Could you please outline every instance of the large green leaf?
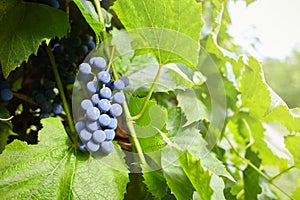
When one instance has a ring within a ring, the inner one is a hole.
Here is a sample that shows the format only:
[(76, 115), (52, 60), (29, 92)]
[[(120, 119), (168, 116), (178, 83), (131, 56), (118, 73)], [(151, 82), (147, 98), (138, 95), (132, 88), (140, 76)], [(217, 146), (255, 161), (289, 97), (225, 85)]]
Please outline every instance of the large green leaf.
[(22, 63), (23, 61), (27, 61), (28, 57), (33, 53), (36, 53), (39, 45), (45, 40), (49, 43), (49, 39), (56, 37), (56, 36), (60, 38), (67, 34), (67, 30), (69, 26), (68, 18), (66, 13), (60, 10), (41, 4), (25, 2), (20, 0), (5, 0), (1, 2), (0, 19), (0, 26), (2, 29), (0, 36), (0, 44), (3, 46), (0, 50), (0, 61), (2, 66), (2, 70), (5, 77), (8, 77), (9, 73)]
[[(26, 143), (17, 140), (7, 146), (0, 158), (0, 195), (2, 199), (121, 199), (126, 191), (126, 185), (128, 181), (128, 171), (124, 162), (119, 148), (107, 157), (96, 159), (92, 157), (87, 153), (82, 153), (77, 151), (72, 148), (63, 126), (58, 118), (50, 118), (42, 121), (43, 128), (40, 132), (38, 145), (27, 145)], [(118, 166), (117, 170), (111, 166)]]
[(112, 8), (127, 30), (130, 30), (130, 35), (135, 38), (136, 41), (134, 49), (152, 49), (155, 56), (160, 64), (165, 64), (171, 62), (187, 62), (190, 66), (194, 66), (197, 62), (198, 42), (200, 38), (200, 33), (203, 23), (202, 24), (201, 13), (202, 5), (193, 0), (156, 0), (152, 1), (140, 0), (129, 1), (125, 0), (118, 0)]
[(242, 75), (242, 78), (240, 82), (240, 88), (242, 104), (242, 107), (246, 109), (251, 113), (249, 114), (256, 117), (260, 117), (264, 116), (268, 109), (270, 105), (271, 100), (270, 93), (266, 84), (263, 77), (261, 65), (257, 60), (252, 57), (250, 57), (248, 63), (248, 65), (246, 66)]

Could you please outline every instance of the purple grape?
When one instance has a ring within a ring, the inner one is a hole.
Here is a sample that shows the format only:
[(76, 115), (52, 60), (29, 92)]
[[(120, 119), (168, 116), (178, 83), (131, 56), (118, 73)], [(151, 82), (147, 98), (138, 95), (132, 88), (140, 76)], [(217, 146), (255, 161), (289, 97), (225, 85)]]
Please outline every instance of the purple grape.
[(88, 130), (85, 129), (82, 129), (79, 134), (80, 138), (83, 142), (86, 142), (90, 140), (92, 136), (92, 132), (91, 134)]
[(109, 141), (113, 140), (115, 136), (115, 131), (112, 129), (105, 129), (104, 132), (106, 136), (106, 140)]
[(108, 126), (106, 126), (110, 129), (116, 129), (117, 127), (117, 119), (115, 118), (110, 118), (110, 122)]
[(93, 104), (91, 100), (89, 99), (85, 99), (81, 101), (81, 108), (86, 111), (88, 109), (94, 106), (93, 105)]
[(105, 59), (101, 57), (95, 57), (92, 59), (92, 63), (91, 64), (94, 70), (95, 69), (101, 71), (107, 70), (106, 69), (107, 67)]
[(89, 92), (93, 94), (95, 94), (98, 90), (99, 89), (98, 82), (96, 81), (91, 81), (87, 83), (86, 87)]
[(98, 107), (100, 111), (105, 112), (109, 111), (111, 107), (111, 104), (109, 100), (105, 99), (101, 99), (98, 104)]
[(89, 107), (91, 108), (88, 108), (86, 112), (86, 116), (88, 120), (94, 121), (98, 120), (100, 116), (100, 112), (98, 108), (94, 107)]
[(126, 88), (129, 84), (129, 80), (127, 76), (121, 76), (120, 81), (121, 79), (124, 83), (124, 85)]
[(105, 87), (101, 89), (100, 92), (100, 96), (105, 99), (110, 99), (110, 98), (112, 94), (111, 90), (107, 87)]
[(105, 154), (109, 154), (110, 153), (114, 150), (114, 146), (111, 141), (105, 141), (101, 143), (101, 149)]
[(75, 124), (75, 128), (78, 134), (79, 133), (80, 133), (81, 130), (85, 128), (85, 123), (83, 121), (79, 121)]
[(84, 75), (89, 75), (91, 72), (91, 66), (87, 63), (81, 63), (79, 66), (79, 73), (80, 73)]
[(123, 93), (119, 92), (118, 92), (113, 95), (113, 99), (114, 103), (123, 104), (124, 100), (125, 102), (125, 97)]
[(109, 111), (112, 116), (114, 117), (118, 117), (122, 114), (123, 110), (121, 106), (118, 104), (114, 103), (114, 105), (113, 103)]
[(98, 81), (103, 84), (108, 84), (106, 83), (110, 82), (110, 78), (111, 80), (110, 75), (109, 73), (105, 71), (102, 71), (98, 73), (97, 76)]
[(99, 94), (94, 94), (93, 96), (92, 94), (91, 100), (94, 105), (98, 104), (100, 100), (100, 98)]
[(100, 114), (99, 121), (100, 125), (103, 127), (108, 126), (110, 122), (110, 117), (106, 114), (102, 114), (101, 116)]
[(93, 132), (94, 131), (98, 130), (100, 127), (99, 123), (97, 122), (99, 121), (87, 121), (85, 125), (86, 125), (86, 127), (88, 130)]
[(91, 152), (95, 152), (99, 150), (98, 149), (100, 148), (100, 145), (95, 143), (92, 141), (88, 141), (86, 145), (87, 149)]
[(57, 115), (61, 114), (63, 109), (62, 105), (58, 104), (54, 104), (52, 109), (53, 113)]
[(98, 130), (94, 132), (92, 137), (93, 141), (97, 143), (101, 143), (101, 142), (105, 141), (106, 137), (106, 136), (105, 132), (101, 130)]
[(115, 90), (119, 91), (124, 89), (125, 85), (123, 81), (121, 80), (118, 80), (114, 81), (114, 85), (113, 83), (114, 90)]

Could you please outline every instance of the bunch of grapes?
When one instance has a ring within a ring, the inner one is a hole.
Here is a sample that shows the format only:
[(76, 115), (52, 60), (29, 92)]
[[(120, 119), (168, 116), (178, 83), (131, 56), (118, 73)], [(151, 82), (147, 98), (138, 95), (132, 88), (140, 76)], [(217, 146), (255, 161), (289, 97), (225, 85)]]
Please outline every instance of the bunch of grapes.
[(11, 100), (13, 98), (13, 94), (10, 88), (10, 86), (6, 81), (2, 81), (1, 79), (0, 84), (0, 98), (1, 100), (6, 102)]
[(115, 136), (115, 130), (117, 127), (117, 118), (123, 113), (122, 105), (125, 100), (125, 95), (120, 91), (129, 84), (128, 78), (124, 76), (117, 80), (113, 80), (112, 75), (112, 70), (108, 67), (104, 58), (100, 57), (94, 57), (90, 59), (89, 63), (83, 63), (79, 65), (78, 79), (84, 86), (90, 97), (81, 100), (81, 108), (84, 114), (83, 118), (75, 124), (75, 128), (82, 142), (81, 148), (84, 147), (92, 153), (100, 153), (100, 155), (105, 155), (111, 153), (114, 148), (112, 141)]
[(54, 115), (58, 115), (62, 113), (63, 109), (59, 95), (58, 90), (55, 86), (56, 86), (56, 83), (52, 81), (47, 80), (42, 84), (39, 83), (41, 82), (34, 81), (33, 84), (35, 88), (33, 92), (33, 96), (35, 101), (38, 105), (40, 109), (40, 118), (49, 118), (52, 112)]

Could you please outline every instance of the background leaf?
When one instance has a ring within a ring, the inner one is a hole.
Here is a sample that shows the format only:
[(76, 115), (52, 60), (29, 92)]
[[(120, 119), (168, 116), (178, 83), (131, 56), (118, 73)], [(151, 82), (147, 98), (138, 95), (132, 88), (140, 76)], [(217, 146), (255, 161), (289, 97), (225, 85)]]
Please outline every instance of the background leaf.
[(67, 34), (67, 30), (69, 26), (68, 18), (66, 13), (60, 10), (41, 4), (24, 2), (20, 0), (6, 0), (1, 4), (5, 9), (0, 9), (0, 25), (3, 29), (0, 36), (0, 42), (2, 46), (0, 50), (0, 60), (4, 77), (7, 78), (10, 72), (13, 70), (25, 60), (25, 62), (32, 53), (37, 53), (38, 46), (44, 41), (50, 42), (48, 40), (57, 36), (60, 38)]

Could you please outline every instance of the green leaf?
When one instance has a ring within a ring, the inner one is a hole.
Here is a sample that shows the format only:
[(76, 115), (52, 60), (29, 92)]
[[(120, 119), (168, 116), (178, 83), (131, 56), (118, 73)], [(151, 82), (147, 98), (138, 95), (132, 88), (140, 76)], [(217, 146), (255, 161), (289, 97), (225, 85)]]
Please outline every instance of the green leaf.
[(290, 132), (294, 131), (299, 132), (300, 130), (300, 115), (296, 113), (299, 108), (298, 108), (294, 110), (290, 110), (287, 106), (283, 105), (279, 106), (278, 106), (275, 108), (265, 116), (264, 121), (268, 122), (272, 122), (276, 121), (280, 123), (287, 128)]
[(187, 120), (185, 124), (182, 126), (186, 126), (189, 125), (194, 122), (205, 119), (208, 119), (208, 111), (206, 107), (202, 102), (200, 99), (198, 99), (193, 89), (187, 89), (185, 90), (176, 90), (176, 92), (175, 92), (177, 96), (178, 105), (182, 110)]
[(118, 0), (112, 8), (120, 19), (126, 30), (135, 30), (130, 33), (136, 41), (134, 49), (141, 49), (142, 52), (144, 48), (153, 49), (153, 52), (160, 64), (166, 64), (172, 62), (179, 62), (183, 63), (187, 62), (189, 66), (194, 66), (197, 62), (198, 43), (200, 36), (201, 29), (203, 24), (201, 17), (202, 8), (201, 4), (193, 0), (158, 0), (154, 1), (136, 0), (132, 1)]
[(173, 148), (173, 150), (177, 156), (181, 165), (182, 168), (192, 184), (200, 196), (202, 200), (210, 200), (213, 192), (209, 185), (211, 180), (211, 177), (208, 171), (203, 169), (200, 159), (193, 156), (187, 151), (183, 152), (175, 148)]
[[(295, 191), (293, 192), (292, 197), (295, 199), (300, 199), (300, 186), (298, 187), (297, 187)], [(299, 181), (298, 179), (298, 184), (300, 185), (300, 179)]]
[(256, 117), (260, 117), (264, 116), (268, 109), (270, 105), (271, 100), (270, 93), (266, 84), (263, 78), (262, 70), (261, 65), (257, 60), (252, 57), (250, 57), (248, 63), (248, 65), (246, 66), (242, 75), (242, 78), (240, 82), (240, 89), (241, 95), (242, 107), (248, 110), (251, 115)]
[[(110, 155), (106, 157), (97, 159), (93, 158), (87, 153), (78, 152), (72, 148), (63, 126), (60, 120), (56, 118), (51, 118), (42, 120), (43, 128), (40, 132), (38, 145), (28, 145), (24, 142), (16, 140), (7, 146), (0, 157), (0, 196), (4, 199), (121, 199), (126, 191), (126, 185), (128, 181), (128, 171), (122, 157), (119, 147)], [(114, 169), (113, 166), (118, 166), (118, 169)]]
[(167, 70), (167, 71), (171, 76), (174, 82), (178, 85), (187, 85), (189, 87), (193, 87), (195, 85), (183, 71), (174, 63), (170, 63), (170, 64), (165, 65), (165, 67), (170, 70)]
[(162, 152), (162, 161), (163, 174), (169, 187), (171, 191), (178, 200), (181, 200), (192, 199), (194, 189), (193, 186), (186, 175), (179, 162), (175, 154), (171, 149), (172, 148), (164, 148)]
[(300, 154), (299, 156), (300, 149), (300, 145), (299, 147), (300, 141), (300, 136), (286, 136), (285, 139), (285, 143), (288, 150), (289, 150), (293, 157), (294, 161), (294, 166), (295, 166), (300, 169)]
[(277, 166), (281, 169), (287, 168), (288, 164), (288, 160), (286, 158), (282, 158), (281, 156), (276, 154), (276, 152), (272, 151), (268, 146), (265, 140), (265, 136), (264, 131), (265, 133), (265, 129), (263, 126), (261, 121), (248, 115), (243, 115), (244, 119), (245, 126), (249, 128), (243, 130), (249, 132), (243, 134), (247, 135), (248, 134), (252, 136), (254, 142), (251, 147), (251, 148), (254, 152), (258, 154), (258, 156), (262, 161), (262, 165), (266, 165)]
[[(157, 129), (162, 129), (165, 124), (166, 118), (166, 110), (162, 107), (158, 106), (155, 101), (151, 100), (147, 103), (147, 107), (142, 117), (137, 120), (136, 119), (135, 127), (137, 134), (138, 132), (139, 138), (146, 138), (154, 135), (157, 133)], [(129, 105), (131, 116), (134, 116), (138, 114), (141, 110), (144, 104), (144, 102), (146, 98), (143, 98), (131, 97), (129, 101)]]
[[(248, 165), (246, 169), (243, 171), (244, 183), (245, 199), (254, 200), (258, 199), (258, 193), (259, 195), (262, 191), (262, 190), (259, 184), (260, 182), (260, 174), (250, 166)], [(257, 154), (252, 151), (248, 148), (246, 152), (245, 158), (247, 159), (252, 163), (258, 168), (259, 168), (261, 163), (261, 159), (257, 156)]]
[[(73, 1), (77, 6), (85, 19), (94, 32), (97, 37), (98, 35), (97, 39), (102, 31), (104, 30), (104, 24), (102, 24), (99, 20), (99, 18), (94, 6), (93, 6), (92, 2), (84, 0), (73, 0)], [(102, 11), (103, 14), (107, 13), (105, 11), (105, 13)]]
[(28, 57), (33, 53), (36, 53), (39, 46), (43, 41), (49, 42), (49, 39), (56, 37), (56, 36), (60, 38), (66, 35), (69, 27), (68, 17), (66, 13), (62, 11), (43, 4), (24, 2), (20, 0), (5, 0), (1, 5), (3, 9), (0, 10), (0, 27), (3, 27), (0, 37), (0, 42), (2, 46), (0, 50), (0, 60), (4, 77), (7, 78), (10, 72), (20, 65), (23, 61), (27, 61)]
[(163, 199), (163, 197), (167, 195), (168, 187), (165, 179), (162, 172), (158, 170), (157, 171), (153, 171), (149, 166), (143, 166), (143, 171), (147, 171), (143, 173), (144, 181), (147, 186), (148, 190), (157, 198), (159, 199)]
[[(157, 61), (155, 57), (151, 54), (147, 54), (143, 55), (139, 55), (134, 57), (132, 61), (128, 67), (128, 70), (127, 75), (130, 80), (130, 85), (128, 86), (128, 90), (130, 90), (134, 91), (141, 88), (147, 91), (149, 91), (150, 88), (158, 70), (159, 66)], [(183, 89), (187, 87), (183, 85), (177, 85), (173, 80), (171, 76), (167, 71), (167, 68), (163, 68), (157, 82), (155, 87), (154, 92), (164, 92), (173, 91), (176, 89)], [(143, 77), (142, 79), (140, 78)]]

